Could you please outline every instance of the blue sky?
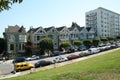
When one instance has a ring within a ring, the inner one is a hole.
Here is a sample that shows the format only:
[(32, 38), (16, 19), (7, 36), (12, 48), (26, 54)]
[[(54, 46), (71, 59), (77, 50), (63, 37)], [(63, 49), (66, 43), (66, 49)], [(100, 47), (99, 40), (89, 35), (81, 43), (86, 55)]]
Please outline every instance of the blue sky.
[(85, 12), (87, 12), (91, 10), (93, 10), (99, 7), (102, 7), (118, 13), (120, 14), (120, 8), (119, 10), (120, 1), (118, 0), (22, 0), (24, 1), (20, 4), (16, 4), (12, 5), (10, 10), (1, 12), (0, 15), (0, 37), (3, 37), (3, 33), (5, 30), (5, 28), (8, 28), (8, 25), (11, 26), (17, 25), (22, 26), (22, 25), (26, 28), (26, 32), (32, 25), (34, 29), (35, 28), (41, 26), (44, 28), (47, 27), (53, 26), (58, 27), (65, 26), (70, 27), (73, 21), (74, 22), (75, 22), (81, 26), (85, 26)]

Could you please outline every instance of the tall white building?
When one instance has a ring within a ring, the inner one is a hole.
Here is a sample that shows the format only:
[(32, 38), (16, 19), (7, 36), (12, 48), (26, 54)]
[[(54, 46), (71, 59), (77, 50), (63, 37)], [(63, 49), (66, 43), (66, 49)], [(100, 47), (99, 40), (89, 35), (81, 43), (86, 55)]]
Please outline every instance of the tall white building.
[(113, 38), (117, 36), (118, 35), (120, 35), (120, 14), (117, 13), (106, 9), (101, 7), (98, 8), (94, 10), (92, 10), (88, 12), (86, 12), (86, 27), (94, 27), (95, 32), (95, 36), (98, 37), (102, 38), (107, 37), (113, 37)]

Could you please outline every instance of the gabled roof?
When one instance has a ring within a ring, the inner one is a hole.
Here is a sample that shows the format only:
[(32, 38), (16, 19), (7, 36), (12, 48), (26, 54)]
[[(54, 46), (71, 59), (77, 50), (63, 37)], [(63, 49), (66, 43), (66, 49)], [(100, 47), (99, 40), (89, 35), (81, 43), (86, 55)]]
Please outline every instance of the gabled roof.
[(37, 27), (39, 28), (31, 28), (28, 30), (28, 34), (31, 30), (33, 33), (35, 32), (40, 28), (42, 27)]
[(19, 32), (26, 32), (24, 27), (22, 25), (18, 31)]
[(77, 23), (73, 22), (71, 26), (72, 27), (67, 28), (71, 31), (75, 28), (77, 28), (80, 32), (81, 28)]
[(58, 32), (59, 31), (60, 31), (66, 27), (64, 26), (56, 28)]
[(22, 26), (20, 27), (17, 25), (13, 26), (7, 26), (9, 27), (5, 29), (5, 32), (10, 33), (8, 32), (19, 33), (26, 33), (26, 31), (24, 27)]
[(93, 27), (86, 27), (87, 31), (91, 31), (89, 30)]
[(52, 27), (44, 28), (44, 29), (46, 32), (55, 27), (53, 25)]
[(81, 30), (85, 28), (86, 27), (80, 27), (79, 31), (83, 31)]

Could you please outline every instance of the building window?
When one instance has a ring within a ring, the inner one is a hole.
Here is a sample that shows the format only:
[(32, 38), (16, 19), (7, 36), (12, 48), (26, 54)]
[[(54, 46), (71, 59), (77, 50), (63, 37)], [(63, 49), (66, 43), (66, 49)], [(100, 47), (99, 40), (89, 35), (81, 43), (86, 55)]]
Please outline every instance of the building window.
[(24, 50), (24, 44), (19, 44), (19, 50)]
[(14, 42), (15, 40), (15, 36), (13, 35), (8, 35), (8, 39), (10, 42)]
[(37, 36), (37, 41), (41, 40), (40, 39), (40, 36)]
[(14, 44), (10, 44), (10, 50), (14, 50)]
[(38, 33), (42, 33), (42, 30), (41, 30), (39, 31), (38, 32)]
[(52, 31), (53, 32), (55, 32), (54, 28)]
[(103, 23), (103, 21), (100, 22)]
[(58, 43), (54, 43), (54, 46), (58, 45), (56, 44)]
[(19, 41), (22, 42), (26, 42), (26, 35), (19, 35)]

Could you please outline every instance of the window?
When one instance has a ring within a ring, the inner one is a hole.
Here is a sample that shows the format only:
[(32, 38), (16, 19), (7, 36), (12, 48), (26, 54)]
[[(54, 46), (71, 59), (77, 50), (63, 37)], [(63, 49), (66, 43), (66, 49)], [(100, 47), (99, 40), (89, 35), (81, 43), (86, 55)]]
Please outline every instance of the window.
[(8, 38), (10, 42), (14, 42), (15, 40), (15, 36), (13, 35), (8, 35)]
[(14, 50), (14, 44), (10, 44), (10, 50)]
[(26, 35), (19, 35), (19, 41), (22, 42), (26, 42)]
[(103, 25), (100, 26), (103, 27)]
[(38, 33), (42, 33), (44, 31), (41, 30), (39, 31), (38, 32)]
[(19, 50), (24, 50), (24, 44), (19, 44)]
[(54, 45), (56, 46), (57, 44), (55, 41)]
[(53, 32), (55, 32), (54, 28), (52, 31)]
[(103, 21), (100, 22), (103, 23)]
[(40, 36), (37, 36), (37, 41), (40, 40)]

